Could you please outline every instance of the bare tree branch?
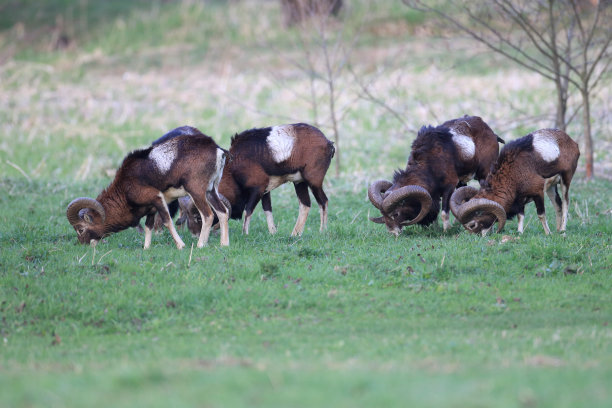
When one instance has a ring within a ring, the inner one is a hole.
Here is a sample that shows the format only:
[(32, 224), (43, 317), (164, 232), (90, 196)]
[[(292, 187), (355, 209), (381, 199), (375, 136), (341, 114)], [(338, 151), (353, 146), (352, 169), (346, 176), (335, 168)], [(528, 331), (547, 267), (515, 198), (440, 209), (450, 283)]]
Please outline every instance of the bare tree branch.
[[(555, 83), (557, 91), (557, 126), (567, 126), (581, 110), (583, 114), (582, 122), (585, 134), (584, 156), (586, 161), (587, 179), (591, 179), (593, 160), (590, 111), (590, 101), (591, 95), (602, 82), (612, 64), (612, 57), (609, 51), (612, 41), (611, 13), (612, 5), (602, 0), (593, 5), (586, 2), (579, 4), (577, 0), (526, 0), (522, 1), (504, 0), (492, 0), (495, 16), (489, 19), (482, 17), (481, 8), (475, 13), (476, 7), (486, 7), (486, 2), (449, 1), (444, 3), (445, 10), (438, 5), (429, 5), (421, 0), (403, 0), (404, 4), (415, 9), (433, 13), (493, 51)], [(568, 118), (567, 109), (571, 94), (575, 89), (580, 93), (582, 101)], [(458, 7), (464, 13), (452, 14), (447, 11), (452, 6)], [(468, 24), (463, 22), (462, 17), (467, 17)], [(559, 26), (565, 35), (560, 35)]]

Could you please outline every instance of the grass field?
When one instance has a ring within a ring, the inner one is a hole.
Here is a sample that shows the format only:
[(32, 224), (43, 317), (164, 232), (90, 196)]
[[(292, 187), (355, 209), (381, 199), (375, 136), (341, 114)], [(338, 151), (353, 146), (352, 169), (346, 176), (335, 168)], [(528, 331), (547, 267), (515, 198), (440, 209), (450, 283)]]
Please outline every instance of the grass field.
[[(96, 196), (111, 180), (125, 153), (148, 144), (177, 125), (195, 125), (225, 147), (234, 133), (252, 127), (299, 121), (316, 122), (330, 136), (325, 85), (315, 78), (316, 110), (310, 98), (312, 81), (295, 63), (305, 56), (296, 33), (281, 28), (276, 1), (127, 3), (54, 0), (39, 8), (35, 2), (0, 2), (0, 165), (0, 407), (129, 406), (230, 406), (609, 407), (612, 400), (612, 163), (611, 86), (602, 87), (593, 108), (597, 179), (587, 184), (579, 170), (570, 189), (571, 209), (566, 236), (544, 234), (532, 204), (527, 209), (525, 234), (516, 233), (516, 220), (509, 221), (503, 234), (472, 236), (457, 225), (445, 233), (440, 226), (406, 228), (398, 239), (367, 219), (378, 214), (365, 195), (368, 183), (404, 166), (416, 129), (467, 113), (480, 115), (507, 141), (549, 125), (554, 110), (553, 89), (547, 82), (473, 46), (466, 39), (446, 40), (421, 16), (391, 4), (368, 11), (367, 2), (355, 2), (333, 30), (359, 39), (348, 48), (351, 69), (390, 107), (401, 114), (402, 122), (362, 94), (354, 75), (339, 67), (337, 79), (342, 167), (339, 177), (331, 167), (324, 187), (330, 199), (329, 229), (318, 233), (318, 209), (312, 209), (303, 237), (289, 237), (297, 215), (297, 200), (290, 185), (271, 194), (279, 233), (269, 236), (261, 208), (256, 209), (248, 237), (241, 234), (241, 222), (230, 221), (230, 247), (220, 247), (218, 234), (201, 250), (185, 230), (180, 232), (188, 247), (178, 252), (167, 232), (154, 236), (150, 250), (142, 251), (144, 237), (134, 228), (108, 237), (95, 248), (80, 246), (64, 215), (67, 203), (77, 196)], [(60, 15), (73, 42), (67, 49), (55, 50), (48, 43)], [(581, 142), (579, 124), (572, 124), (569, 133)], [(547, 202), (549, 224), (554, 225), (554, 212)]]

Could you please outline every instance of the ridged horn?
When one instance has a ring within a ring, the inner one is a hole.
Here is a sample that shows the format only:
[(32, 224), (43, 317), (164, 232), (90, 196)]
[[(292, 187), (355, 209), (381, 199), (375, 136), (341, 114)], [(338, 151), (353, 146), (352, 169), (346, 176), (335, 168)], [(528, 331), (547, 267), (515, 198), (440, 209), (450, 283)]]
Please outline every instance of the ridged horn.
[(426, 216), (430, 209), (432, 204), (432, 198), (428, 191), (423, 187), (415, 185), (409, 185), (396, 190), (392, 192), (386, 197), (384, 198), (381, 211), (388, 214), (392, 212), (403, 201), (409, 198), (414, 199), (419, 202), (421, 206), (420, 213), (413, 219), (402, 225), (411, 225), (416, 223), (423, 219)]
[(461, 205), (457, 210), (458, 214), (456, 216), (457, 218), (464, 226), (469, 223), (478, 212), (492, 214), (497, 219), (498, 225), (497, 231), (500, 232), (504, 227), (506, 220), (506, 213), (503, 207), (498, 203), (489, 199), (477, 198), (469, 201)]
[(391, 187), (392, 183), (386, 180), (377, 180), (370, 185), (368, 189), (368, 197), (374, 206), (378, 209), (382, 211), (382, 207), (383, 199), (382, 193), (383, 193)]
[(476, 188), (469, 186), (465, 186), (455, 190), (451, 196), (450, 201), (450, 207), (451, 211), (455, 217), (460, 223), (465, 224), (459, 216), (459, 209), (464, 203), (468, 201), (477, 194), (478, 190)]
[(81, 218), (79, 214), (81, 210), (86, 208), (91, 209), (97, 212), (102, 218), (102, 222), (106, 221), (105, 220), (105, 211), (102, 205), (96, 200), (91, 198), (85, 197), (79, 197), (70, 202), (66, 210), (66, 214), (69, 222), (73, 226), (81, 221)]

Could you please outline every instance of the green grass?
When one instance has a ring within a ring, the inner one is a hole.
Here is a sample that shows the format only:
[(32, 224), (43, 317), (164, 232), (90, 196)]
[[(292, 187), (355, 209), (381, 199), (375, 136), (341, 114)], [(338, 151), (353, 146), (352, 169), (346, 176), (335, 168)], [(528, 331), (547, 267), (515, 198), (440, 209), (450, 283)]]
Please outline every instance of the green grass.
[[(566, 236), (544, 234), (532, 204), (527, 207), (525, 234), (516, 233), (516, 220), (509, 221), (504, 233), (482, 237), (469, 234), (456, 224), (446, 233), (439, 226), (406, 228), (397, 240), (367, 217), (379, 215), (365, 195), (368, 183), (404, 166), (416, 129), (467, 113), (479, 114), (507, 141), (550, 123), (540, 116), (553, 112), (552, 87), (541, 79), (470, 49), (464, 41), (451, 42), (416, 34), (427, 20), (394, 4), (377, 7), (369, 20), (361, 20), (369, 3), (355, 2), (343, 21), (343, 35), (364, 28), (349, 60), (352, 67), (388, 105), (402, 113), (403, 125), (384, 109), (360, 97), (352, 74), (339, 70), (340, 146), (344, 162), (340, 178), (329, 172), (324, 186), (330, 199), (329, 229), (320, 234), (318, 210), (313, 207), (302, 238), (289, 237), (299, 209), (291, 185), (272, 192), (278, 234), (269, 236), (261, 207), (254, 213), (249, 236), (242, 235), (240, 221), (230, 221), (230, 246), (221, 248), (216, 234), (205, 248), (195, 249), (196, 239), (180, 230), (187, 247), (178, 252), (167, 231), (153, 237), (151, 250), (143, 251), (144, 236), (133, 228), (108, 237), (95, 248), (81, 246), (65, 217), (65, 206), (76, 196), (96, 196), (109, 182), (127, 151), (146, 145), (177, 125), (194, 124), (225, 147), (234, 133), (244, 129), (294, 121), (313, 121), (308, 78), (292, 62), (305, 56), (296, 44), (297, 33), (281, 30), (276, 2), (154, 2), (140, 8), (129, 2), (70, 2), (57, 0), (34, 12), (36, 2), (0, 2), (1, 27), (12, 28), (17, 20), (48, 27), (60, 12), (82, 37), (74, 48), (57, 52), (46, 49), (44, 38), (19, 45), (0, 72), (0, 407), (111, 406), (240, 406), (609, 407), (612, 378), (612, 182), (600, 177), (586, 184), (580, 170), (572, 182), (570, 217)], [(596, 174), (607, 175), (610, 158), (609, 120), (595, 120)], [(323, 83), (317, 82), (319, 126), (331, 136)], [(610, 92), (604, 87), (593, 109), (595, 118), (605, 118)], [(14, 31), (0, 31), (0, 56), (6, 51)], [(547, 202), (548, 223), (554, 228), (554, 211)], [(580, 129), (575, 123), (569, 132), (580, 142)], [(86, 5), (86, 18), (78, 13)]]
[[(590, 406), (604, 406), (609, 402), (612, 356), (610, 347), (612, 220), (604, 205), (612, 189), (610, 182), (577, 183), (573, 192), (574, 202), (589, 206), (589, 218), (572, 217), (566, 237), (544, 235), (533, 208), (528, 210), (526, 233), (517, 235), (515, 221), (509, 222), (507, 243), (499, 233), (485, 238), (468, 234), (457, 226), (445, 234), (440, 227), (407, 229), (397, 240), (365, 218), (370, 205), (343, 182), (330, 183), (330, 228), (319, 235), (317, 211), (312, 212), (303, 238), (288, 237), (297, 213), (292, 190), (286, 186), (273, 194), (279, 233), (270, 237), (260, 210), (253, 221), (250, 236), (242, 236), (240, 222), (231, 222), (231, 247), (219, 248), (217, 235), (205, 249), (190, 248), (196, 241), (183, 232), (188, 248), (177, 252), (168, 234), (155, 235), (151, 251), (142, 251), (143, 236), (133, 229), (109, 237), (95, 249), (79, 245), (61, 210), (78, 189), (55, 182), (26, 183), (12, 179), (3, 181), (2, 222), (2, 337), (2, 403), (12, 406), (56, 404), (182, 406), (205, 400), (209, 406), (314, 406), (331, 401), (341, 406), (365, 405), (474, 406), (498, 405), (574, 406), (588, 400)], [(609, 191), (598, 204), (589, 198), (593, 191)]]

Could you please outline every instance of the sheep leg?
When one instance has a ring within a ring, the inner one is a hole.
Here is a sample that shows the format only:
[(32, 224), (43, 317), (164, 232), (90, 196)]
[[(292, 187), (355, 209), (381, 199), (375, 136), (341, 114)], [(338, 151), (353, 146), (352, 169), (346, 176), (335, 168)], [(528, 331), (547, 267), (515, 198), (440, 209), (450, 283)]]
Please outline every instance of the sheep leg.
[(158, 193), (159, 200), (154, 203), (155, 206), (162, 219), (163, 224), (169, 229), (171, 235), (175, 242), (178, 249), (182, 249), (186, 246), (178, 234), (174, 226), (174, 224), (169, 212), (167, 203), (162, 192)]
[(562, 201), (558, 193), (557, 186), (553, 184), (546, 192), (549, 198), (552, 203), (555, 210), (556, 218), (556, 223), (557, 231), (560, 231), (563, 221)]
[(271, 199), (270, 192), (268, 192), (263, 195), (261, 200), (262, 202), (262, 207), (266, 216), (267, 223), (270, 234), (275, 234), (277, 231), (276, 225), (275, 227), (274, 222), (272, 211)]
[(249, 227), (251, 218), (255, 207), (263, 194), (256, 186), (252, 188), (248, 189), (249, 193), (247, 202), (245, 206), (244, 213), (243, 234), (248, 235), (249, 233)]
[(298, 182), (293, 184), (299, 201), (299, 212), (297, 220), (293, 230), (290, 236), (301, 236), (303, 232), (310, 208), (311, 204), (310, 197), (308, 191), (308, 184), (305, 182)]
[(192, 189), (193, 185), (185, 188), (186, 189), (200, 215), (202, 221), (202, 225), (197, 243), (197, 247), (200, 248), (204, 247), (208, 241), (212, 224), (214, 220), (213, 212), (210, 207), (206, 199), (206, 193), (199, 185)]
[(540, 220), (544, 229), (546, 235), (550, 235), (550, 230), (546, 220), (545, 207), (543, 196), (534, 196), (533, 200), (536, 206), (537, 213)]
[(152, 234), (152, 230), (154, 227), (157, 217), (157, 212), (150, 214), (148, 214), (146, 218), (144, 230), (145, 234), (145, 238), (144, 249), (149, 249), (151, 242)]
[(217, 216), (219, 220), (218, 224), (220, 227), (221, 232), (220, 245), (223, 246), (229, 246), (229, 228), (228, 224), (229, 216), (229, 211), (223, 204), (219, 198), (217, 191), (213, 189), (213, 190), (207, 192), (206, 197), (210, 205)]
[(560, 228), (558, 224), (558, 232), (565, 232), (568, 218), (569, 198), (569, 188), (571, 180), (571, 176), (567, 178), (564, 173), (561, 178), (560, 184), (561, 188), (561, 210), (562, 216)]
[(207, 245), (212, 225), (214, 218), (212, 212), (208, 206), (208, 205), (205, 206), (208, 207), (208, 211), (203, 211), (198, 208), (198, 210), (202, 219), (202, 228), (198, 239), (197, 246), (199, 249)]
[(309, 184), (311, 190), (319, 206), (320, 212), (320, 232), (324, 231), (327, 227), (328, 215), (328, 199), (322, 187), (320, 186)]
[(524, 217), (525, 219), (524, 213), (524, 209), (520, 212), (519, 212), (517, 217), (518, 219), (518, 231), (521, 235), (524, 231)]
[(450, 198), (455, 188), (451, 186), (450, 188), (446, 188), (443, 192), (442, 197), (442, 207), (441, 216), (443, 223), (443, 230), (445, 231), (449, 229), (451, 225), (450, 218)]

